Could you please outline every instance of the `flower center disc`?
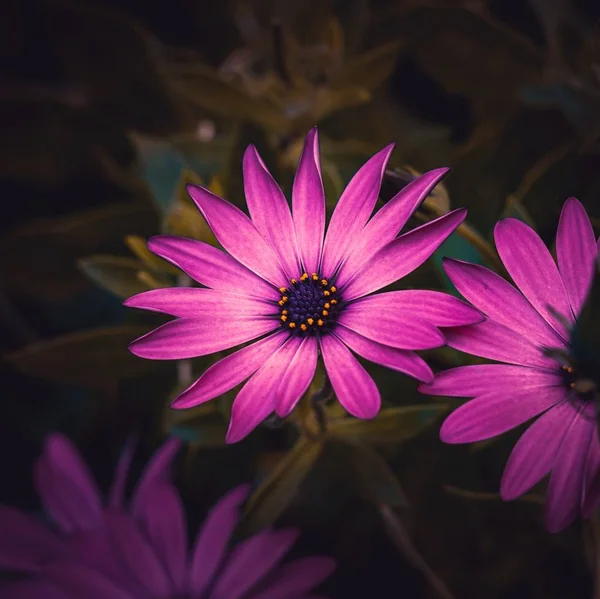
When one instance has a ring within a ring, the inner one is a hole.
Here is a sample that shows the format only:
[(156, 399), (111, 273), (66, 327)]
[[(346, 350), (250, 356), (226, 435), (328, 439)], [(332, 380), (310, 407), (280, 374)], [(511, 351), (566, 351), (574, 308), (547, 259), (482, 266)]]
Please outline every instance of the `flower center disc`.
[(281, 324), (297, 334), (309, 334), (322, 333), (330, 331), (340, 310), (341, 305), (337, 288), (326, 279), (315, 273), (310, 274), (305, 273), (298, 279), (291, 279), (289, 287), (280, 287), (281, 297), (279, 301)]

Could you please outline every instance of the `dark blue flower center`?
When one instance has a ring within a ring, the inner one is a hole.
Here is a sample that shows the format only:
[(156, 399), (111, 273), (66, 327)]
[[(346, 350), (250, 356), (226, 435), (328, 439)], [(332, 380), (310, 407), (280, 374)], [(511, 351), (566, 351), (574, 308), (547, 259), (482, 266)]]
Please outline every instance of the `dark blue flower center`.
[(563, 382), (571, 394), (584, 401), (595, 401), (598, 390), (600, 390), (600, 365), (593, 360), (579, 357), (579, 359), (566, 349), (546, 349), (545, 354), (559, 362)]
[(285, 327), (295, 334), (305, 335), (330, 332), (333, 326), (342, 306), (337, 288), (317, 273), (310, 274), (305, 273), (297, 279), (291, 279), (289, 287), (280, 287), (281, 297), (279, 301), (281, 325)]

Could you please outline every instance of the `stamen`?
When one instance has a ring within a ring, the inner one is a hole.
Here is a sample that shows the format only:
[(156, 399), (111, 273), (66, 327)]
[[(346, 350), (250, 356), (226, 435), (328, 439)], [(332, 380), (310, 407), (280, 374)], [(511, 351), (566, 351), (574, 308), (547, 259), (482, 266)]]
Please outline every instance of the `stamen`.
[(318, 273), (312, 273), (312, 279), (313, 281), (317, 281), (319, 278), (317, 274)]
[(296, 327), (296, 323), (294, 322), (290, 322), (288, 326), (290, 327), (288, 328), (294, 328)]
[(334, 286), (331, 286), (330, 289), (331, 293), (335, 293), (337, 290), (338, 289)]
[(323, 310), (322, 313), (323, 316), (326, 316), (330, 313), (326, 310)]
[(325, 303), (324, 306), (325, 309), (329, 309), (331, 306), (331, 304), (329, 303)]
[(282, 314), (280, 318), (284, 323), (287, 319), (288, 318), (287, 315), (283, 314)]
[(281, 314), (283, 315), (287, 315), (288, 314), (288, 310), (282, 310)]
[(303, 324), (300, 325), (300, 327), (302, 331), (306, 331), (308, 327), (307, 326), (307, 325), (303, 323)]
[(321, 327), (324, 325), (324, 321), (320, 319), (317, 322), (318, 326)]
[(311, 325), (311, 327), (314, 323), (314, 319), (312, 318), (308, 318), (307, 321), (308, 325)]
[(326, 297), (330, 296), (330, 291), (326, 290), (323, 293)]
[(297, 284), (297, 280), (293, 278), (291, 280), (292, 285), (296, 285)]
[(304, 274), (300, 277), (300, 281), (306, 281), (304, 280), (308, 279), (309, 275), (306, 273), (302, 273)]
[(287, 288), (285, 287), (280, 287), (279, 289), (280, 293), (284, 294), (287, 290)]
[(327, 286), (328, 285), (328, 281), (325, 279), (321, 279), (321, 283), (323, 286)]
[(331, 305), (335, 305), (339, 302), (335, 299), (331, 299), (330, 301)]

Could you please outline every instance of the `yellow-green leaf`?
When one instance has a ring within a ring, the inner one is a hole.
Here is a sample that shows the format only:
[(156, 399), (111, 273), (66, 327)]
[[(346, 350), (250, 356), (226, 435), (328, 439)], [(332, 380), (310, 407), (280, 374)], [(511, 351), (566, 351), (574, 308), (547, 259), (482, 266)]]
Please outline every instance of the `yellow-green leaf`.
[(193, 104), (217, 114), (234, 119), (249, 120), (270, 130), (279, 131), (284, 130), (287, 126), (287, 120), (272, 106), (263, 100), (248, 96), (246, 92), (235, 86), (224, 81), (215, 70), (208, 66), (197, 63), (192, 65), (187, 64), (174, 67), (173, 71), (175, 88), (181, 97)]
[(80, 259), (78, 263), (80, 268), (93, 282), (117, 296), (124, 299), (152, 288), (139, 281), (138, 272), (144, 266), (142, 262), (136, 259), (102, 254)]
[(134, 235), (127, 235), (125, 241), (130, 250), (152, 270), (168, 273), (175, 275), (181, 274), (181, 271), (171, 264), (151, 252), (150, 251), (147, 246), (147, 241), (142, 237)]
[(330, 434), (335, 437), (358, 439), (372, 443), (400, 443), (418, 434), (433, 423), (443, 414), (447, 412), (449, 408), (447, 404), (440, 403), (394, 407), (382, 410), (375, 419), (366, 421), (353, 418), (345, 418), (330, 422), (329, 429)]
[[(467, 499), (483, 501), (503, 501), (499, 493), (483, 492), (474, 491), (463, 489), (445, 484), (444, 490), (453, 495)], [(541, 505), (544, 505), (545, 501), (543, 497), (533, 493), (529, 493), (518, 498), (519, 501)]]
[(312, 468), (322, 450), (322, 444), (317, 441), (302, 437), (291, 450), (279, 463), (268, 478), (260, 485), (248, 501), (244, 518), (241, 527), (245, 534), (252, 534), (270, 525), (282, 514), (294, 497), (299, 487)]
[(153, 362), (136, 357), (128, 351), (128, 345), (132, 340), (148, 332), (147, 327), (132, 325), (121, 325), (67, 334), (50, 340), (40, 341), (4, 355), (5, 359), (20, 371), (32, 376), (61, 383), (88, 386), (97, 386), (138, 375), (151, 368)]

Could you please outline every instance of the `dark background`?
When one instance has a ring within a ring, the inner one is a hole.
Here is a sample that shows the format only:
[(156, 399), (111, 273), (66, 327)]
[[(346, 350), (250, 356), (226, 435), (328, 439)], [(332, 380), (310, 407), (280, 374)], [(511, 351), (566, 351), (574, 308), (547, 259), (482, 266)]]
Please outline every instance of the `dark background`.
[[(86, 2), (78, 3), (12, 2), (0, 9), (0, 54), (4, 67), (0, 83), (0, 329), (2, 388), (0, 411), (0, 500), (26, 509), (39, 510), (31, 479), (31, 467), (47, 431), (62, 430), (78, 444), (103, 488), (108, 486), (119, 451), (132, 433), (138, 434), (137, 472), (168, 430), (163, 412), (176, 377), (174, 364), (143, 366), (126, 354), (126, 343), (82, 342), (41, 351), (43, 341), (100, 328), (154, 323), (121, 307), (121, 299), (86, 277), (79, 261), (93, 255), (132, 256), (123, 238), (132, 233), (145, 238), (164, 230), (163, 215), (152, 200), (153, 180), (132, 132), (171, 144), (174, 137), (193, 133), (200, 122), (213, 124), (219, 138), (235, 128), (236, 140), (225, 159), (208, 143), (194, 164), (203, 178), (222, 171), (227, 197), (243, 206), (239, 185), (241, 148), (254, 141), (285, 185), (292, 175), (285, 154), (314, 123), (332, 143), (331, 157), (343, 182), (374, 149), (396, 140), (393, 165), (422, 171), (443, 165), (454, 168), (445, 182), (451, 207), (468, 206), (470, 222), (488, 242), (496, 219), (510, 214), (532, 222), (547, 243), (552, 244), (561, 204), (571, 194), (583, 200), (596, 228), (600, 217), (600, 3), (505, 0), (438, 1), (249, 2), (263, 33), (249, 40), (235, 23), (233, 3), (181, 0)], [(448, 447), (438, 441), (438, 422), (404, 444), (390, 444), (377, 450), (403, 487), (410, 504), (397, 510), (418, 551), (457, 598), (583, 598), (592, 596), (594, 553), (589, 528), (578, 522), (558, 536), (544, 532), (541, 506), (534, 500), (503, 504), (495, 495), (504, 463), (516, 434), (482, 447)], [(391, 41), (400, 44), (368, 101), (292, 124), (288, 131), (271, 131), (259, 119), (217, 106), (206, 86), (190, 84), (185, 98), (167, 92), (169, 76), (153, 57), (198, 61), (214, 69), (242, 45), (255, 52), (254, 72), (281, 75), (273, 17), (301, 41), (324, 16), (336, 16), (345, 33), (346, 59)], [(402, 551), (391, 542), (376, 507), (384, 502), (378, 494), (360, 493), (332, 445), (277, 521), (301, 526), (305, 532), (297, 552), (334, 554), (340, 567), (323, 591), (331, 597), (435, 597), (410, 549)], [(180, 458), (177, 470), (193, 530), (211, 504), (236, 483), (262, 480), (295, 441), (288, 429), (260, 430), (238, 446), (224, 447), (220, 428), (208, 431)], [(392, 406), (423, 402), (413, 382), (375, 368), (376, 380)], [(442, 288), (446, 284), (433, 263), (412, 284)], [(447, 253), (471, 260), (473, 247), (447, 245)], [(431, 356), (435, 369), (450, 366), (457, 357)], [(348, 139), (368, 144), (367, 150), (348, 150)], [(446, 485), (473, 492), (451, 493)]]

